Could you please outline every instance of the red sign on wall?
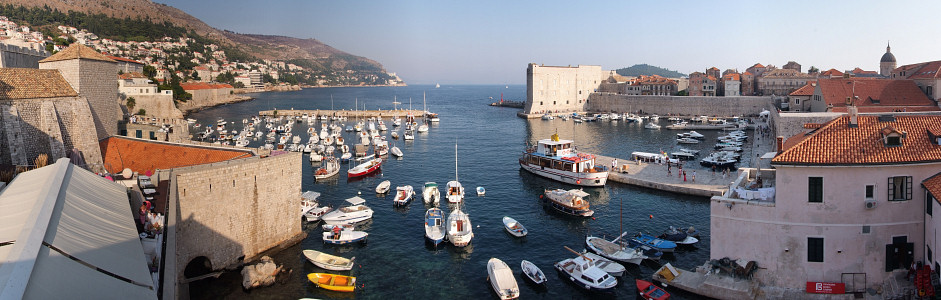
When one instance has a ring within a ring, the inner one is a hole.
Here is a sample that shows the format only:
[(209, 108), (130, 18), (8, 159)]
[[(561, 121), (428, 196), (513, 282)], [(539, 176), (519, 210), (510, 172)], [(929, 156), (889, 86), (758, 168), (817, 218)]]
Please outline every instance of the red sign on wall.
[(806, 292), (810, 293), (825, 294), (845, 294), (845, 284), (843, 283), (812, 282), (806, 282)]

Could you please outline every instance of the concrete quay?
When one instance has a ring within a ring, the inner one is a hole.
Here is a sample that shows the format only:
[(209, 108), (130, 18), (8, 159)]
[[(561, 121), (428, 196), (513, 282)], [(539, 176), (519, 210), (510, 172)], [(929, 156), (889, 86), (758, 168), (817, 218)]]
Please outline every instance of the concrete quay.
[(274, 110), (266, 110), (258, 112), (259, 116), (275, 116), (275, 112), (277, 112), (277, 116), (301, 116), (305, 114), (309, 116), (319, 116), (323, 115), (332, 116), (338, 116), (350, 118), (368, 118), (372, 117), (383, 118), (391, 118), (394, 116), (404, 117), (410, 113), (416, 117), (422, 117), (425, 111), (417, 110), (352, 110), (296, 110), (292, 109), (288, 110), (282, 110), (276, 109)]

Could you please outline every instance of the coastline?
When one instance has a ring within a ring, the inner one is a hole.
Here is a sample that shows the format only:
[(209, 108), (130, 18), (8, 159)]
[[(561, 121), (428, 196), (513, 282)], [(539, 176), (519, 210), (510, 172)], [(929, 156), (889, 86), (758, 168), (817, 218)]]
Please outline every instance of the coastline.
[(187, 118), (189, 114), (205, 109), (223, 105), (242, 102), (249, 101), (256, 99), (255, 97), (243, 96), (234, 96), (232, 100), (223, 101), (209, 105), (203, 106), (187, 109), (183, 111), (183, 118)]

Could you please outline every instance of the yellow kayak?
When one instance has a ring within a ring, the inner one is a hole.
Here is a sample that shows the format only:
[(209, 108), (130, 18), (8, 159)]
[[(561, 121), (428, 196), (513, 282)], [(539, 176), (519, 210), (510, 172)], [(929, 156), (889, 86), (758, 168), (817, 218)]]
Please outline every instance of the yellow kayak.
[(344, 292), (354, 292), (356, 277), (332, 274), (324, 273), (309, 273), (307, 277), (312, 282), (321, 288), (329, 290)]

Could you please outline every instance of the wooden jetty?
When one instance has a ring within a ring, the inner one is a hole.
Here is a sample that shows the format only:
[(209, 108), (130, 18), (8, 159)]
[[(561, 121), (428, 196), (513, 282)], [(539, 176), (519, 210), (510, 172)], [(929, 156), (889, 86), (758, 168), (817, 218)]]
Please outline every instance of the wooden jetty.
[(259, 116), (301, 116), (305, 115), (312, 116), (320, 116), (325, 115), (330, 117), (334, 116), (352, 118), (368, 118), (372, 117), (381, 118), (387, 118), (391, 119), (394, 115), (403, 118), (410, 113), (417, 118), (424, 116), (424, 111), (418, 110), (332, 110), (293, 110), (295, 109), (281, 110), (277, 109), (275, 110), (269, 110), (259, 111)]

